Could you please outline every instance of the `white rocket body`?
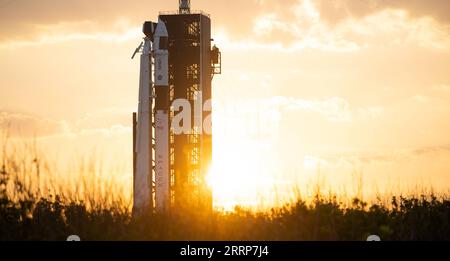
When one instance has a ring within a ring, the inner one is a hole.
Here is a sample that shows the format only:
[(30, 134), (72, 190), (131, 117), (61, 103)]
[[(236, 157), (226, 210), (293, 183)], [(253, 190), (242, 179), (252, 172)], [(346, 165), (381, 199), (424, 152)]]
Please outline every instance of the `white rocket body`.
[(151, 122), (152, 100), (151, 95), (152, 95), (151, 52), (151, 40), (146, 37), (140, 60), (140, 73), (139, 96), (138, 114), (135, 149), (136, 155), (136, 171), (134, 193), (134, 209), (137, 213), (142, 214), (151, 210), (152, 198), (152, 161), (151, 157), (152, 153), (152, 129)]
[(159, 20), (154, 36), (154, 49), (153, 53), (154, 57), (154, 70), (156, 102), (155, 105), (155, 181), (156, 188), (155, 197), (155, 209), (157, 213), (165, 212), (170, 207), (170, 184), (169, 161), (169, 94), (168, 49), (168, 33), (164, 22)]

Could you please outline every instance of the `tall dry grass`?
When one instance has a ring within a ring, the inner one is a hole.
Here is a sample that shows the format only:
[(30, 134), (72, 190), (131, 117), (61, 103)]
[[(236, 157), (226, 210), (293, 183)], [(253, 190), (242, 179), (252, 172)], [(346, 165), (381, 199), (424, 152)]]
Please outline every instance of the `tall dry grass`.
[(298, 189), (296, 200), (281, 207), (267, 209), (263, 212), (257, 212), (237, 206), (231, 213), (219, 212), (209, 213), (193, 212), (173, 213), (166, 215), (154, 214), (135, 218), (131, 218), (131, 195), (102, 165), (101, 161), (94, 154), (79, 158), (74, 164), (73, 170), (68, 173), (59, 173), (51, 163), (44, 157), (34, 141), (13, 141), (7, 135), (2, 141), (0, 175), (0, 240), (64, 240), (68, 235), (77, 234), (84, 240), (282, 240), (363, 240), (370, 234), (380, 235), (383, 240), (450, 240), (450, 202), (447, 195), (436, 196), (432, 193), (423, 193), (406, 196), (392, 196), (383, 199), (379, 198), (368, 202), (364, 200), (362, 178), (356, 180), (356, 194), (350, 197), (342, 198), (332, 192), (323, 189), (323, 180), (318, 179), (317, 184), (312, 187), (313, 195), (306, 200)]
[(0, 168), (2, 193), (13, 201), (58, 197), (61, 202), (82, 203), (89, 209), (98, 209), (113, 208), (126, 213), (132, 209), (131, 189), (119, 181), (116, 174), (125, 172), (123, 168), (105, 168), (100, 157), (95, 152), (89, 155), (77, 157), (65, 170), (59, 170), (56, 163), (45, 157), (43, 152), (38, 146), (36, 139), (13, 139), (4, 133), (1, 138), (1, 164)]

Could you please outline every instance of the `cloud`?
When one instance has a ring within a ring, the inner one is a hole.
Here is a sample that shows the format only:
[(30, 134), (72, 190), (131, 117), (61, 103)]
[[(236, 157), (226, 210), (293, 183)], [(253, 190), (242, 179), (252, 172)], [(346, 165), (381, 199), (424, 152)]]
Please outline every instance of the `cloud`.
[(442, 23), (449, 24), (450, 22), (450, 2), (447, 0), (384, 0), (369, 0), (365, 1), (357, 0), (314, 0), (314, 4), (320, 13), (322, 19), (323, 19), (331, 24), (336, 24), (346, 19), (353, 18), (359, 19), (387, 9), (400, 9), (405, 11), (413, 18), (431, 17), (437, 21)]
[(105, 137), (124, 137), (124, 135), (131, 135), (132, 131), (132, 130), (131, 126), (127, 127), (127, 126), (122, 125), (118, 124), (120, 125), (114, 125), (107, 128), (95, 128), (83, 129), (70, 133), (69, 135), (73, 137), (84, 136), (89, 136), (96, 137), (100, 136)]
[[(449, 1), (443, 0), (422, 1), (418, 0), (373, 0), (369, 1), (349, 0), (287, 0), (282, 2), (273, 0), (247, 0), (236, 4), (220, 1), (197, 1), (193, 3), (194, 8), (207, 10), (213, 14), (214, 38), (219, 31), (231, 36), (218, 42), (224, 47), (242, 50), (268, 48), (289, 51), (308, 49), (345, 52), (358, 50), (370, 44), (391, 43), (403, 44), (410, 43), (433, 48), (449, 47), (449, 41)], [(31, 1), (21, 0), (0, 9), (0, 46), (9, 48), (77, 40), (121, 41), (140, 37), (140, 26), (143, 21), (156, 18), (159, 10), (176, 10), (176, 2), (164, 1), (150, 4), (143, 0), (125, 2), (117, 0), (108, 1), (102, 0), (93, 2), (88, 0), (68, 1), (44, 0), (38, 4)], [(118, 26), (117, 22), (128, 21), (127, 28)], [(240, 12), (239, 16), (229, 15)]]
[(138, 27), (134, 27), (124, 20), (117, 20), (108, 31), (104, 31), (97, 23), (90, 21), (74, 22), (70, 23), (64, 22), (56, 24), (46, 25), (36, 25), (35, 37), (28, 39), (20, 39), (6, 40), (0, 43), (0, 49), (13, 49), (26, 47), (61, 43), (69, 41), (98, 41), (111, 43), (112, 42), (122, 42), (134, 39), (138, 39), (141, 35), (141, 29)]
[(73, 131), (80, 131), (88, 129), (110, 129), (116, 126), (125, 126), (130, 124), (130, 114), (131, 108), (130, 110), (124, 109), (106, 109), (95, 112), (86, 114), (85, 116), (77, 120), (73, 125)]
[(129, 124), (130, 117), (129, 113), (125, 113), (121, 110), (105, 110), (99, 112), (86, 115), (82, 118), (74, 122), (70, 122), (39, 117), (26, 114), (18, 113), (0, 112), (0, 130), (15, 138), (44, 138), (54, 136), (60, 136), (71, 137), (99, 135), (110, 137), (125, 134), (131, 133), (131, 127)]
[[(406, 1), (369, 1), (349, 0), (325, 1), (321, 6), (321, 1), (305, 0), (293, 1), (291, 6), (283, 6), (289, 11), (289, 15), (279, 9), (274, 9), (257, 15), (253, 23), (253, 34), (249, 38), (256, 42), (265, 44), (271, 47), (275, 46), (280, 49), (290, 51), (305, 49), (316, 49), (324, 51), (343, 52), (356, 51), (369, 46), (387, 46), (391, 45), (404, 46), (408, 45), (434, 49), (448, 49), (450, 45), (450, 23), (445, 23), (430, 14), (439, 13), (443, 10), (449, 10), (449, 1), (430, 1), (430, 5), (423, 1), (412, 1), (409, 6)], [(335, 19), (330, 23), (329, 14), (341, 14), (343, 19)], [(429, 12), (414, 16), (410, 12), (420, 13), (418, 6)], [(262, 45), (254, 45), (258, 48)]]
[(306, 111), (318, 113), (324, 117), (328, 120), (332, 122), (348, 122), (352, 120), (352, 113), (348, 101), (339, 97), (333, 97), (328, 99), (322, 100), (316, 100), (298, 99), (291, 97), (285, 97), (280, 96), (269, 99), (269, 103), (275, 106), (279, 106), (281, 110), (296, 111)]
[[(32, 39), (38, 36), (35, 25), (50, 25), (62, 23), (77, 23), (81, 21), (91, 21), (97, 23), (100, 29), (109, 32), (111, 24), (120, 19), (127, 19), (132, 24), (139, 26), (145, 21), (150, 20), (155, 20), (160, 11), (177, 10), (178, 5), (178, 1), (173, 0), (169, 1), (159, 1), (137, 0), (126, 1), (120, 0), (67, 0), (63, 1), (57, 0), (42, 0), (38, 1), (26, 0), (17, 0), (12, 3), (4, 7), (0, 6), (0, 41), (11, 40), (15, 40)], [(237, 35), (247, 35), (251, 30), (252, 20), (254, 16), (266, 10), (273, 8), (277, 10), (283, 10), (285, 3), (291, 5), (296, 0), (284, 0), (282, 4), (277, 1), (272, 1), (250, 0), (242, 1), (238, 4), (231, 4), (227, 1), (195, 0), (192, 4), (192, 8), (196, 10), (204, 10), (212, 15), (216, 24), (221, 27), (226, 26), (230, 26)], [(238, 13), (241, 15), (229, 15)]]
[(385, 111), (385, 108), (381, 106), (370, 106), (366, 107), (363, 107), (359, 108), (356, 110), (358, 115), (364, 118), (369, 118), (373, 119), (380, 118)]
[(303, 168), (307, 170), (312, 170), (316, 171), (320, 168), (328, 165), (328, 162), (325, 160), (319, 157), (309, 156), (311, 155), (307, 155), (303, 157)]
[(355, 42), (349, 39), (345, 39), (341, 36), (340, 32), (331, 30), (320, 20), (320, 15), (311, 3), (311, 1), (306, 0), (304, 1), (296, 1), (290, 8), (284, 7), (291, 11), (291, 16), (285, 15), (281, 12), (268, 13), (261, 15), (255, 19), (253, 28), (254, 38), (257, 42), (274, 43), (283, 49), (289, 51), (294, 51), (304, 49), (317, 49), (325, 51), (332, 51), (345, 52), (357, 50), (360, 48)]
[[(239, 115), (245, 118), (243, 124), (248, 123), (250, 118), (257, 116), (261, 114), (265, 120), (272, 120), (266, 125), (278, 125), (281, 118), (287, 113), (291, 112), (295, 113), (300, 112), (304, 112), (316, 114), (322, 117), (329, 122), (338, 123), (344, 123), (362, 119), (374, 119), (378, 118), (383, 114), (385, 109), (380, 106), (375, 106), (361, 107), (353, 106), (346, 99), (339, 97), (333, 97), (322, 99), (305, 99), (286, 96), (276, 96), (271, 98), (249, 99), (245, 99), (241, 100), (237, 99), (225, 103), (215, 102), (214, 106), (216, 114), (222, 117), (232, 117), (232, 121), (236, 121)], [(267, 128), (264, 122), (260, 127), (262, 129)]]
[(85, 115), (81, 118), (71, 123), (69, 127), (63, 135), (75, 137), (78, 136), (91, 136), (100, 135), (106, 137), (111, 137), (120, 136), (126, 134), (130, 134), (132, 130), (130, 121), (131, 117), (130, 111), (132, 111), (131, 109), (127, 109), (109, 108), (89, 113)]
[(413, 96), (412, 98), (415, 102), (423, 104), (430, 102), (431, 98), (423, 95), (418, 95), (420, 94)]
[(441, 92), (448, 94), (450, 94), (450, 85), (448, 84), (440, 84), (436, 86), (435, 85), (435, 89)]
[(450, 45), (450, 35), (449, 26), (441, 24), (428, 16), (411, 18), (406, 10), (400, 9), (379, 8), (360, 16), (348, 16), (332, 24), (328, 23), (326, 18), (311, 0), (294, 1), (290, 7), (284, 6), (291, 14), (287, 15), (279, 9), (275, 9), (256, 14), (253, 23), (252, 30), (244, 37), (231, 37), (234, 33), (233, 28), (220, 30), (215, 37), (220, 46), (226, 50), (238, 50), (249, 51), (261, 49), (267, 49), (285, 52), (291, 52), (306, 49), (312, 49), (330, 52), (352, 52), (373, 46), (415, 46), (433, 49), (448, 49)]
[(51, 136), (64, 132), (66, 126), (66, 122), (60, 121), (44, 118), (40, 118), (35, 116), (18, 113), (0, 112), (0, 130), (5, 132), (12, 137), (25, 137), (27, 138)]
[(427, 158), (436, 160), (440, 158), (447, 159), (450, 157), (450, 150), (449, 146), (432, 146), (428, 147), (421, 147), (406, 149), (394, 149), (387, 151), (365, 152), (340, 153), (335, 155), (316, 157), (312, 157), (331, 165), (340, 165), (350, 167), (359, 166), (363, 164), (395, 164), (401, 162), (417, 161), (419, 159)]
[(150, 2), (146, 0), (135, 0), (126, 2), (119, 0), (99, 0), (95, 1), (85, 0), (68, 0), (64, 1), (54, 0), (42, 0), (38, 1), (26, 0), (17, 0), (6, 6), (0, 8), (0, 37), (0, 41), (11, 40), (15, 40), (32, 39), (39, 35), (39, 26), (50, 26), (60, 24), (76, 24), (85, 21), (90, 21), (96, 24), (98, 28), (104, 31), (110, 30), (115, 21), (122, 19), (127, 19), (133, 24), (140, 26), (143, 21), (150, 18), (155, 18), (159, 10), (175, 9), (177, 4), (175, 1), (164, 1)]

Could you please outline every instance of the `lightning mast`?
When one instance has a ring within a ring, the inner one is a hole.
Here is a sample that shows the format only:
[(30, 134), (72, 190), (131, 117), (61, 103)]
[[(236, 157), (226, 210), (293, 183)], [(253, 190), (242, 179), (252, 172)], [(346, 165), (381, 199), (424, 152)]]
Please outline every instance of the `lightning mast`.
[(179, 0), (179, 14), (190, 14), (190, 0)]

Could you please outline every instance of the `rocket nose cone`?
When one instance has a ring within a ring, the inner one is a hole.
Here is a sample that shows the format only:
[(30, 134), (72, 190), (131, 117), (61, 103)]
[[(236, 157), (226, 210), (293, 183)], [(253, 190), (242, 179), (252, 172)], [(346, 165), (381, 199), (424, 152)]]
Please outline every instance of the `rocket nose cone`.
[(159, 19), (155, 33), (155, 37), (168, 37), (168, 33), (167, 30), (165, 23), (160, 19)]

